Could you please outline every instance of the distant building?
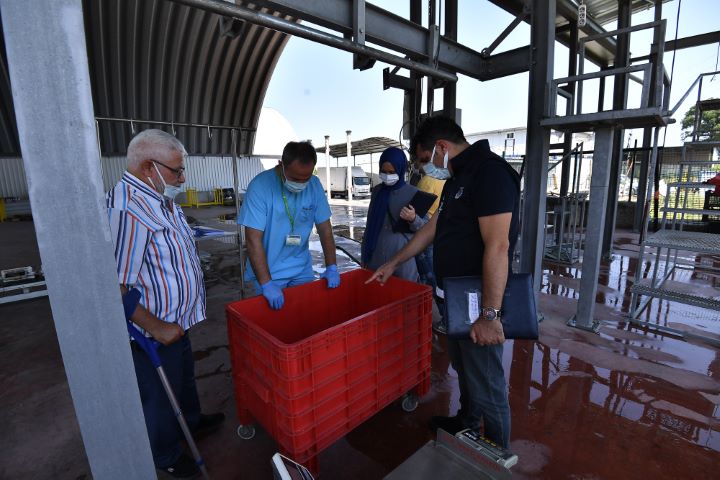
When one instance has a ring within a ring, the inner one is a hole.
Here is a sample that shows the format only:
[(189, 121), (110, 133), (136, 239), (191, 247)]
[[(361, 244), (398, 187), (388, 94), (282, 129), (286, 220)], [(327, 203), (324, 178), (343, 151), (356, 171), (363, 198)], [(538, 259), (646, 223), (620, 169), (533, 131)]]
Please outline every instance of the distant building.
[[(519, 171), (526, 153), (527, 127), (516, 127), (466, 134), (466, 138), (471, 144), (479, 140), (488, 140), (491, 150), (504, 158)], [(592, 155), (583, 155), (579, 176), (579, 191), (589, 191)], [(578, 143), (582, 143), (582, 150), (586, 152), (594, 149), (594, 135), (591, 131), (587, 133), (577, 133), (573, 134), (572, 148)], [(560, 190), (560, 182), (561, 170), (559, 166), (550, 170), (548, 177), (547, 191), (551, 194), (557, 194)], [(561, 144), (564, 136), (563, 132), (551, 131), (550, 146)], [(562, 155), (559, 149), (551, 149), (550, 166), (561, 159)], [(571, 162), (571, 171), (574, 171), (574, 158)]]
[[(465, 134), (468, 142), (473, 143), (479, 140), (485, 139), (489, 141), (491, 149), (497, 154), (509, 159), (521, 158), (526, 152), (527, 128), (523, 126), (475, 133)], [(594, 149), (594, 133), (589, 133), (577, 133), (573, 134), (573, 147), (578, 143), (583, 142), (583, 151), (589, 151)], [(562, 132), (552, 131), (551, 133), (550, 144), (557, 144), (562, 143), (564, 134)]]

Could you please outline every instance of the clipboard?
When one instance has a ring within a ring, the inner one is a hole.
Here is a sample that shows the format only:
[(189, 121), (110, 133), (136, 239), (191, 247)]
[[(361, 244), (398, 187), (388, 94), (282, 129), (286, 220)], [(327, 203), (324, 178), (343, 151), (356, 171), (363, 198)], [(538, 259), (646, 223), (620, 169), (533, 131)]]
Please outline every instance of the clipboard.
[(437, 198), (437, 195), (419, 190), (418, 190), (413, 197), (409, 203), (415, 210), (417, 216), (424, 217)]
[[(532, 274), (526, 273), (510, 273), (508, 277), (502, 304), (503, 313), (501, 321), (506, 339), (523, 339), (538, 340), (538, 319), (532, 283)], [(448, 323), (448, 336), (455, 339), (465, 339), (469, 338), (470, 325), (478, 318), (479, 308), (482, 304), (481, 296), (482, 288), (482, 279), (478, 277), (451, 277), (443, 279), (445, 316)]]

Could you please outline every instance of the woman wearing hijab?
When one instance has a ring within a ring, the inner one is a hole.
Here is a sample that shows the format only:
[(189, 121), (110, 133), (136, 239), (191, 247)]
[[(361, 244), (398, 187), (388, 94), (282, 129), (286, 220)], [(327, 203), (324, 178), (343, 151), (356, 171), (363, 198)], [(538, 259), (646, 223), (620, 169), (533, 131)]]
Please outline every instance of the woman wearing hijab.
[[(406, 183), (405, 178), (407, 160), (403, 151), (391, 146), (382, 153), (379, 160), (381, 184), (373, 188), (367, 219), (366, 229), (362, 240), (362, 262), (364, 267), (374, 270), (389, 260), (408, 243), (414, 233), (427, 223), (427, 217), (419, 217), (409, 204), (418, 189)], [(399, 266), (395, 271), (396, 276), (413, 281), (418, 281), (418, 272), (414, 257)]]

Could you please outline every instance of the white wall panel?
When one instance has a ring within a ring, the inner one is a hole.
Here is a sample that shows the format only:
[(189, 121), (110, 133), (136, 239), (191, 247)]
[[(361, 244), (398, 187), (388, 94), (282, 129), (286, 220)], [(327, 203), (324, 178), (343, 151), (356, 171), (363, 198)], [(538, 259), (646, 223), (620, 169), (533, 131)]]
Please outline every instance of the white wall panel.
[[(186, 188), (194, 188), (200, 191), (209, 191), (218, 187), (232, 187), (232, 157), (208, 156), (190, 156), (187, 161), (186, 168)], [(0, 197), (11, 197), (28, 198), (28, 188), (22, 159), (18, 157), (2, 157), (0, 161)], [(122, 176), (126, 168), (126, 156), (106, 156), (101, 159), (103, 185), (105, 191), (110, 190)], [(249, 183), (263, 168), (262, 163), (259, 157), (238, 157), (238, 179), (240, 191), (245, 191)]]

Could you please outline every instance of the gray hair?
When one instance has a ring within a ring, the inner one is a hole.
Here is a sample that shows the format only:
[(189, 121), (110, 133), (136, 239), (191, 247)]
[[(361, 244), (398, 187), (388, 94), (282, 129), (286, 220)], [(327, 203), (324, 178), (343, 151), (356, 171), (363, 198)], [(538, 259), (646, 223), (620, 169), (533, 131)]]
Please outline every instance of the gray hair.
[(127, 166), (128, 170), (137, 169), (143, 161), (150, 159), (163, 159), (167, 156), (169, 152), (179, 151), (184, 157), (187, 153), (182, 143), (173, 135), (158, 129), (148, 129), (137, 134), (130, 142), (127, 149)]

